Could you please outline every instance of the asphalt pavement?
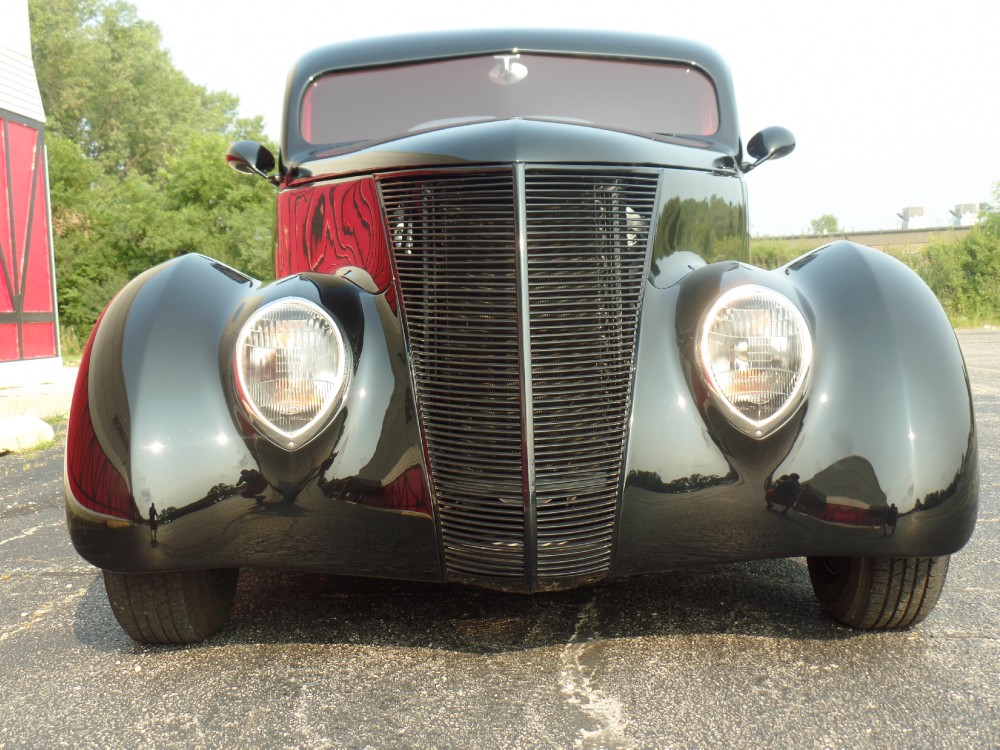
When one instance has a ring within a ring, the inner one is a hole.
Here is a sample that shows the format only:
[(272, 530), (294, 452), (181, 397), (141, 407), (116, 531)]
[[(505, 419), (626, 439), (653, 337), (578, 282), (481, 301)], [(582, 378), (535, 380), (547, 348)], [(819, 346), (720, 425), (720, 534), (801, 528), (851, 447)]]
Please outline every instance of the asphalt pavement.
[(860, 633), (838, 626), (818, 611), (801, 559), (744, 563), (631, 579), (555, 594), (520, 596), (449, 586), (405, 584), (309, 574), (248, 571), (242, 578), (232, 622), (221, 634), (198, 646), (165, 648), (136, 645), (114, 623), (99, 573), (77, 557), (67, 537), (63, 515), (60, 447), (0, 457), (0, 749), (27, 748), (578, 748), (1000, 748), (1000, 330), (960, 332), (976, 403), (981, 468), (981, 511), (976, 533), (965, 549), (955, 555), (941, 601), (925, 622), (907, 632)]

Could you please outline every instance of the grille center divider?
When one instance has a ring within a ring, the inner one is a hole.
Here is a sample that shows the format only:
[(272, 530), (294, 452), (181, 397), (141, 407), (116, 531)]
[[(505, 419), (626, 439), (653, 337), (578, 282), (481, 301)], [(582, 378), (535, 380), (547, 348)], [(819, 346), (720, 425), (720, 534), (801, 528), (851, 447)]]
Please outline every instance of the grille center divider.
[(615, 517), (620, 494), (641, 290), (647, 271), (659, 171), (582, 169), (519, 166), (473, 172), (448, 170), (390, 175), (380, 180), (380, 194), (391, 239), (436, 510), (440, 524), (448, 579), (489, 579), (502, 586), (533, 589), (557, 586), (560, 581), (603, 576), (610, 568)]

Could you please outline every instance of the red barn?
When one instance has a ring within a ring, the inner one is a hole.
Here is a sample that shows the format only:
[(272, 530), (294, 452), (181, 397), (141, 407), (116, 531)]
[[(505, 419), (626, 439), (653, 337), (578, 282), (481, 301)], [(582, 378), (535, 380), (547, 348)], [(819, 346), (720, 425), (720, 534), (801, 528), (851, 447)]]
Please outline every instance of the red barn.
[(27, 373), (60, 365), (47, 170), (44, 143), (44, 114), (32, 59), (27, 0), (6, 0), (0, 27), (0, 383), (20, 380)]

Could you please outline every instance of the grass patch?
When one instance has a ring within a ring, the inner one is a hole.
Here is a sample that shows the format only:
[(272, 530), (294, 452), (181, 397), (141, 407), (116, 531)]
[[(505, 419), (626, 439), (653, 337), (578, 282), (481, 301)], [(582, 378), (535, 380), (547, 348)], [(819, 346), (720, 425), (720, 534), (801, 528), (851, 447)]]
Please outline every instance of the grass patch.
[(27, 471), (33, 468), (38, 468), (32, 462), (41, 454), (57, 446), (60, 442), (57, 437), (50, 440), (44, 441), (30, 448), (16, 451), (16, 455), (23, 461), (22, 470)]
[(996, 329), (1000, 329), (1000, 319), (996, 318), (978, 319), (974, 319), (963, 316), (950, 316), (953, 327), (957, 329), (985, 329), (989, 328)]
[(65, 365), (72, 366), (78, 366), (82, 358), (82, 354), (85, 342), (80, 337), (75, 329), (67, 326), (60, 329), (60, 353)]
[(42, 420), (55, 429), (56, 428), (67, 423), (68, 421), (68, 413), (61, 412), (42, 417)]

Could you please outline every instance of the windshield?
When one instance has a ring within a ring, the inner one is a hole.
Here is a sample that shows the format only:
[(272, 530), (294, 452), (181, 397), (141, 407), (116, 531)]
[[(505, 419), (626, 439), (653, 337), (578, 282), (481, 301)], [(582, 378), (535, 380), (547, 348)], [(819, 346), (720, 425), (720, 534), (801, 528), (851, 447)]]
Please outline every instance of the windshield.
[(654, 134), (711, 136), (719, 129), (719, 110), (713, 83), (702, 71), (686, 65), (533, 54), (506, 54), (455, 59), (336, 73), (318, 78), (307, 87), (301, 110), (301, 135), (309, 144), (340, 144), (381, 139), (464, 123), (515, 118), (544, 119)]

